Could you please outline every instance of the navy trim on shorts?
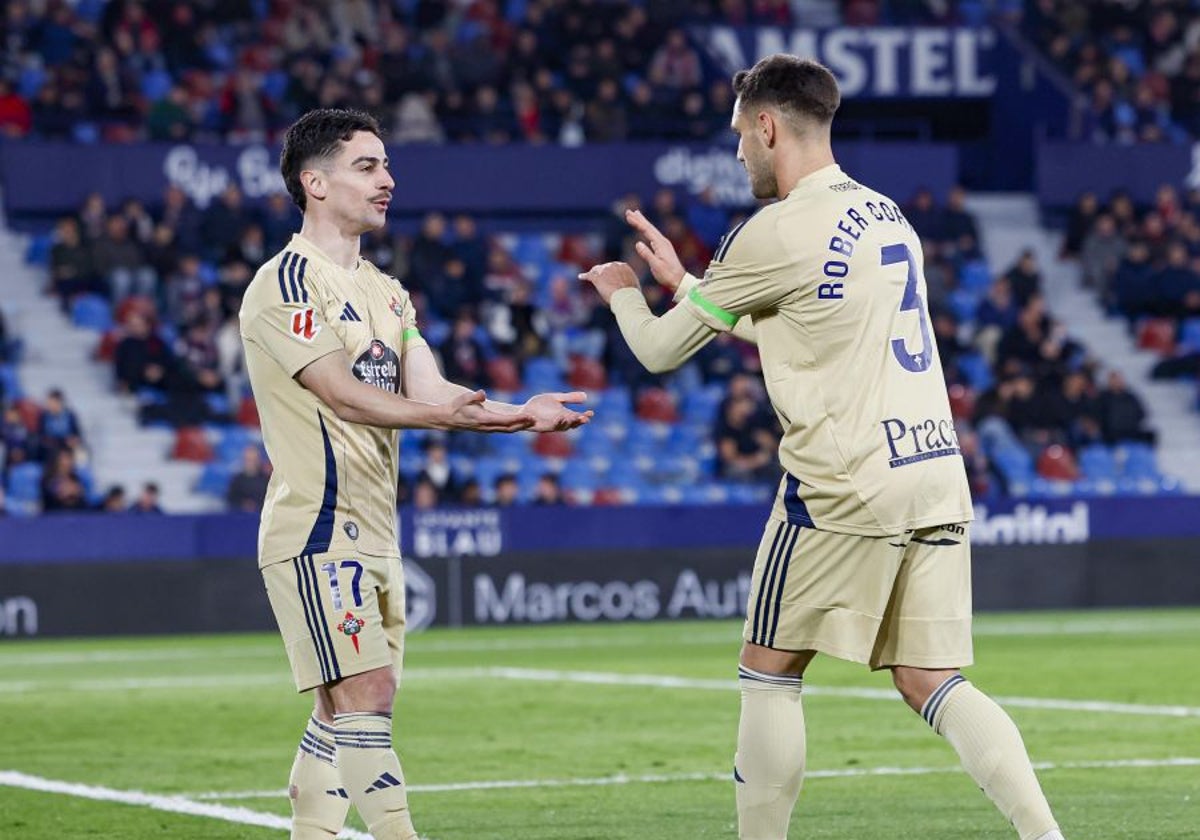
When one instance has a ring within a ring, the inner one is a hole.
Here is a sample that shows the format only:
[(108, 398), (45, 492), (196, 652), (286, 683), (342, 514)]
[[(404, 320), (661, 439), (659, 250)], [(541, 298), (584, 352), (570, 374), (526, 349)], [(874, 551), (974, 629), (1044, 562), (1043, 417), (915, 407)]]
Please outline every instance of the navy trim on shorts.
[(334, 531), (334, 523), (338, 492), (337, 464), (332, 444), (321, 414), (318, 410), (318, 417), (323, 440), (325, 465), (325, 484), (323, 501), (302, 553), (310, 555), (328, 552)]
[(785, 523), (779, 522), (777, 526), (776, 533), (764, 567), (762, 578), (759, 585), (759, 589), (754, 612), (754, 624), (751, 637), (751, 641), (757, 644), (759, 636), (759, 626), (765, 594), (765, 582), (776, 552)]
[(320, 628), (323, 633), (330, 664), (331, 680), (340, 680), (342, 676), (327, 621), (323, 620), (324, 613), (320, 609), (320, 598), (319, 579), (316, 572), (314, 558), (310, 555), (306, 558), (308, 573), (311, 581), (314, 605), (318, 610), (318, 615), (322, 616), (322, 620), (319, 622)]
[(764, 572), (764, 580), (767, 584), (767, 608), (762, 617), (763, 621), (760, 633), (756, 643), (763, 646), (769, 646), (767, 641), (768, 633), (768, 626), (771, 620), (772, 608), (777, 609), (782, 589), (776, 591), (776, 585), (781, 567), (786, 560), (788, 548), (794, 541), (794, 532), (799, 527), (789, 523), (786, 527), (786, 534), (770, 565), (769, 574)]
[[(312, 639), (320, 670), (323, 684), (331, 681), (327, 665), (316, 628), (312, 611), (312, 603), (305, 586), (307, 580), (301, 565), (301, 558), (297, 557), (292, 560), (293, 565), (296, 575), (297, 587), (305, 617), (306, 623)], [(315, 620), (320, 621), (319, 611)]]
[(801, 528), (792, 524), (793, 531), (787, 546), (782, 553), (778, 562), (780, 574), (774, 602), (774, 614), (772, 619), (770, 633), (766, 645), (773, 648), (780, 617), (782, 597), (791, 559)]

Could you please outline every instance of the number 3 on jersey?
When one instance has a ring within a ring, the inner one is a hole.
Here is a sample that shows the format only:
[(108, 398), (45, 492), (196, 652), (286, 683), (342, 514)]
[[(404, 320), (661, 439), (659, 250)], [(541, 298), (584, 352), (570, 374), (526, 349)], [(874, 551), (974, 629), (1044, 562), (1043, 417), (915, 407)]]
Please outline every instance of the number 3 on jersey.
[(905, 370), (916, 373), (927, 371), (931, 364), (933, 356), (933, 345), (930, 333), (927, 310), (919, 289), (919, 281), (920, 277), (915, 259), (907, 244), (901, 243), (881, 247), (881, 265), (886, 266), (903, 262), (907, 263), (907, 279), (899, 311), (904, 312), (916, 309), (921, 332), (922, 346), (919, 352), (914, 352), (908, 348), (905, 339), (892, 338), (891, 342), (892, 350), (896, 359)]

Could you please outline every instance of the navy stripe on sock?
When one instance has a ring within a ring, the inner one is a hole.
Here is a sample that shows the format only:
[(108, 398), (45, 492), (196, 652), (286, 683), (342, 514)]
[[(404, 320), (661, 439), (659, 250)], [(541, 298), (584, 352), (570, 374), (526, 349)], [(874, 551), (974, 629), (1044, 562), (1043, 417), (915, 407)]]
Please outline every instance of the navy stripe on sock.
[(739, 665), (738, 675), (740, 679), (772, 685), (798, 688), (802, 687), (802, 677), (792, 674), (774, 674), (761, 672)]
[(961, 674), (955, 674), (944, 681), (930, 696), (922, 708), (921, 713), (926, 722), (932, 727), (938, 710), (951, 690), (960, 683), (967, 682)]

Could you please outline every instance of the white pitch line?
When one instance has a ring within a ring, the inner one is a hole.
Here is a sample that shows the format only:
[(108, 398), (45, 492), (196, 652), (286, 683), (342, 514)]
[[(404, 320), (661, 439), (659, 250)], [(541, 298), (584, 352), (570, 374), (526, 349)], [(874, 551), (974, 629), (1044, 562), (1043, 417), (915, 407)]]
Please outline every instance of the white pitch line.
[[(0, 786), (13, 787), (42, 792), (59, 794), (92, 800), (117, 803), (149, 808), (153, 810), (208, 818), (233, 823), (286, 831), (291, 830), (291, 819), (244, 808), (199, 802), (182, 796), (154, 794), (136, 790), (121, 790), (43, 778), (15, 771), (0, 771)], [(370, 835), (347, 829), (338, 836), (349, 840), (371, 840)]]
[[(426, 681), (491, 678), (519, 682), (542, 682), (696, 690), (731, 691), (739, 688), (735, 680), (694, 678), (652, 674), (577, 671), (504, 667), (486, 668), (417, 668), (404, 670), (403, 679)], [(23, 694), (47, 691), (101, 692), (139, 690), (184, 690), (261, 685), (284, 685), (290, 682), (285, 672), (270, 674), (166, 676), (117, 679), (0, 682), (0, 694)], [(1023, 708), (1179, 718), (1200, 718), (1200, 707), (1122, 703), (1109, 701), (1011, 696), (995, 696), (995, 700), (1004, 705)], [(892, 689), (824, 686), (806, 686), (805, 691), (809, 696), (824, 696), (895, 702), (898, 696)]]
[[(600, 777), (564, 779), (495, 780), (408, 786), (411, 794), (524, 789), (582, 787), (709, 781), (729, 782), (732, 774), (727, 773), (694, 773), (637, 775), (621, 774)], [(1042, 771), (1088, 769), (1134, 769), (1200, 767), (1200, 758), (1180, 757), (1164, 759), (1137, 759), (1061, 762), (1036, 762), (1033, 767)], [(963, 771), (959, 766), (935, 767), (902, 767), (881, 766), (869, 768), (852, 768), (806, 771), (805, 779), (831, 779), (888, 776), (911, 776), (958, 773)], [(237, 800), (286, 798), (287, 790), (206, 792), (187, 795), (191, 800)]]
[[(497, 667), (482, 669), (461, 669), (479, 676), (518, 681), (559, 682), (606, 685), (708, 690), (737, 690), (738, 684), (734, 680), (702, 679), (646, 674), (634, 674)], [(997, 697), (992, 698), (1003, 704), (1027, 708), (1065, 710), (1171, 717), (1200, 717), (1200, 707), (1135, 704), (1103, 701), (1024, 697)], [(816, 686), (805, 686), (805, 693), (815, 696), (852, 697), (862, 699), (896, 701), (898, 697), (895, 691), (886, 689)], [(450, 671), (459, 669), (431, 669), (428, 674), (441, 670)]]

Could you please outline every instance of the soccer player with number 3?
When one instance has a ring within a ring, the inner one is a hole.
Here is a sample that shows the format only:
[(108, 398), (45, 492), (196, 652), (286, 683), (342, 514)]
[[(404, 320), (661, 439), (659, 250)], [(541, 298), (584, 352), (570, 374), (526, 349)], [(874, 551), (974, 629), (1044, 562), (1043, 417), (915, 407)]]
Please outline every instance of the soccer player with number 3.
[(732, 128), (739, 137), (738, 153), (757, 199), (779, 199), (728, 232), (702, 280), (687, 275), (668, 240), (636, 210), (626, 216), (643, 239), (636, 248), (660, 283), (673, 291), (679, 304), (659, 319), (649, 311), (634, 271), (624, 263), (599, 264), (584, 275), (611, 307), (625, 338), (641, 362), (654, 373), (675, 369), (720, 332), (731, 332), (758, 345), (767, 390), (784, 430), (779, 452), (784, 476), (755, 561), (740, 659), (741, 711), (733, 770), (741, 840), (785, 840), (805, 768), (805, 725), (801, 702), (801, 675), (818, 652), (890, 671), (902, 699), (955, 748), (965, 769), (1025, 840), (1061, 840), (1062, 836), (1038, 783), (1019, 732), (1006, 713), (958, 672), (972, 662), (969, 527), (972, 505), (926, 303), (920, 240), (892, 200), (852, 180), (834, 161), (829, 130), (841, 97), (832, 74), (817, 62), (777, 54), (736, 75)]

